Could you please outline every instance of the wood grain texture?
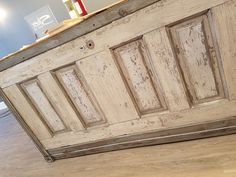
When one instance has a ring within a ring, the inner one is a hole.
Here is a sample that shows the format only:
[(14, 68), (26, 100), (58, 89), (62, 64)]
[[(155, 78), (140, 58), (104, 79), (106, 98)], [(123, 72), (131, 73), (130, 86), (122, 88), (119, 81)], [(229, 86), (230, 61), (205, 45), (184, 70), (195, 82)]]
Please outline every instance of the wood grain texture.
[(188, 102), (188, 98), (186, 94), (184, 84), (182, 80), (181, 74), (179, 70), (178, 65), (176, 61), (174, 52), (173, 51), (171, 46), (170, 41), (165, 28), (162, 28), (146, 34), (145, 34), (143, 38), (149, 50), (151, 57), (152, 61), (152, 65), (154, 68), (156, 74), (157, 72), (156, 79), (160, 80), (163, 91), (165, 93), (165, 97), (167, 101), (168, 106), (171, 111), (177, 111), (187, 109), (191, 108), (190, 107)]
[(84, 129), (83, 125), (80, 120), (79, 115), (76, 114), (70, 103), (63, 92), (62, 89), (56, 81), (56, 80), (50, 72), (48, 72), (38, 76), (38, 80), (40, 84), (41, 88), (45, 94), (52, 104), (54, 108), (60, 117), (69, 129), (73, 131), (77, 131), (82, 130)]
[(77, 74), (79, 74), (75, 66), (70, 66), (72, 67), (67, 67), (56, 71), (56, 74), (64, 88), (65, 88), (66, 92), (69, 96), (80, 114), (82, 119), (87, 127), (92, 126), (99, 124), (104, 123), (105, 119), (102, 112), (101, 111), (95, 97), (93, 95), (87, 86), (86, 85), (84, 80), (82, 83), (82, 78)]
[(163, 106), (159, 98), (160, 92), (156, 90), (152, 79), (150, 74), (151, 70), (147, 68), (147, 64), (146, 64), (149, 59), (146, 49), (144, 47), (142, 40), (138, 40), (124, 45), (115, 49), (114, 50), (115, 56), (124, 77), (128, 85), (137, 106), (141, 114), (146, 114), (151, 112), (155, 112), (159, 110), (163, 110)]
[[(40, 80), (38, 85), (36, 81), (29, 88), (31, 101), (35, 100), (34, 107), (30, 104), (30, 100), (21, 92), (16, 109), (23, 110), (19, 107), (21, 100), (26, 101), (28, 105), (34, 112), (38, 112), (42, 115), (52, 115), (47, 118), (52, 121), (61, 119), (65, 128), (70, 127), (69, 120), (64, 122), (66, 111), (62, 113), (59, 109), (63, 109), (63, 104), (56, 103), (66, 100), (67, 108), (72, 110), (81, 120), (85, 130), (81, 131), (64, 131), (53, 136), (39, 139), (46, 151), (57, 148), (75, 145), (83, 146), (87, 144), (100, 143), (111, 139), (115, 141), (121, 137), (127, 136), (131, 137), (144, 135), (150, 132), (157, 132), (191, 126), (198, 124), (204, 125), (210, 122), (221, 121), (228, 117), (234, 117), (236, 113), (235, 105), (236, 101), (225, 96), (224, 92), (229, 80), (224, 81), (223, 70), (220, 62), (222, 57), (217, 45), (219, 38), (217, 34), (214, 20), (215, 16), (210, 13), (211, 9), (229, 1), (225, 0), (212, 0), (208, 1), (202, 0), (195, 1), (191, 0), (167, 0), (158, 2), (83, 36), (12, 67), (0, 73), (0, 88), (7, 88), (13, 85), (22, 91), (16, 85), (35, 78)], [(57, 121), (46, 124), (53, 124), (61, 132), (61, 128)], [(135, 146), (142, 143), (141, 138), (135, 140)], [(47, 80), (52, 82), (52, 89), (46, 85)], [(57, 80), (51, 76), (52, 72), (56, 72)], [(88, 41), (94, 43), (93, 48), (87, 45)], [(23, 119), (33, 120), (28, 116), (22, 115)], [(228, 132), (221, 123), (223, 133)], [(89, 152), (99, 147), (90, 147)], [(111, 145), (104, 143), (108, 150)], [(60, 92), (64, 97), (57, 97)], [(152, 143), (152, 139), (148, 139), (148, 143)], [(37, 103), (40, 103), (40, 108), (37, 108)], [(170, 35), (173, 40), (168, 40)], [(110, 53), (115, 51), (114, 56)], [(165, 106), (166, 102), (169, 110)], [(48, 112), (43, 112), (44, 108)], [(43, 106), (48, 105), (47, 109)], [(233, 64), (231, 70), (234, 70)], [(203, 133), (202, 137), (207, 135)]]
[(206, 102), (204, 101), (215, 99), (218, 97), (223, 97), (224, 93), (220, 76), (219, 75), (219, 71), (217, 65), (218, 61), (215, 53), (214, 46), (212, 43), (212, 36), (207, 16), (204, 15), (174, 26), (170, 28), (171, 33), (181, 68), (193, 103)]
[[(34, 57), (27, 61), (12, 67), (0, 73), (0, 87), (3, 88), (43, 73), (74, 62), (83, 58), (115, 46), (151, 31), (156, 29), (183, 19), (190, 16), (195, 15), (208, 9), (226, 2), (228, 0), (197, 0), (199, 1), (191, 0), (169, 0), (165, 1), (161, 1), (140, 10), (133, 14), (127, 16), (99, 29), (60, 46)], [(92, 50), (86, 47), (86, 42), (93, 39), (95, 46)], [(132, 4), (136, 4), (136, 0), (135, 2)], [(66, 51), (70, 50), (70, 52)], [(118, 34), (120, 35), (113, 35)]]
[(55, 110), (50, 102), (42, 90), (37, 80), (30, 80), (32, 81), (28, 81), (22, 84), (21, 85), (23, 89), (29, 98), (31, 104), (35, 107), (42, 117), (46, 124), (50, 129), (53, 132), (51, 133), (56, 133), (61, 131), (65, 131), (67, 129), (64, 124), (64, 123), (61, 119), (58, 114)]
[(211, 11), (210, 11), (212, 15), (213, 25), (216, 32), (216, 37), (219, 47), (222, 60), (222, 65), (224, 69), (228, 90), (229, 98), (232, 99), (236, 99), (236, 51), (235, 47), (236, 39), (236, 0), (231, 1), (224, 4), (211, 9)]
[(93, 56), (88, 57), (76, 63), (79, 69), (83, 75), (86, 81), (95, 95), (101, 108), (103, 111), (108, 121), (108, 123), (112, 124), (126, 121), (139, 118), (139, 116), (136, 110), (123, 82), (112, 56), (109, 50), (102, 52), (97, 54)]
[[(51, 135), (48, 129), (42, 121), (37, 112), (33, 109), (31, 105), (23, 94), (21, 90), (19, 89), (17, 85), (13, 85), (3, 90), (6, 95), (11, 102), (18, 111), (23, 118), (24, 120), (38, 138), (40, 140), (44, 139), (51, 138)], [(33, 117), (34, 119), (31, 118)]]
[(34, 145), (16, 121), (14, 117), (10, 115), (4, 119), (0, 119), (0, 152), (2, 160), (0, 162), (1, 177), (67, 177), (92, 177), (90, 176), (102, 177), (106, 176), (113, 177), (125, 177), (129, 176), (142, 177), (157, 177), (157, 173), (159, 177), (235, 177), (236, 171), (236, 140), (236, 135), (226, 136), (206, 139), (176, 143), (125, 150), (86, 156), (70, 159), (61, 160), (54, 163), (48, 164), (42, 157)]

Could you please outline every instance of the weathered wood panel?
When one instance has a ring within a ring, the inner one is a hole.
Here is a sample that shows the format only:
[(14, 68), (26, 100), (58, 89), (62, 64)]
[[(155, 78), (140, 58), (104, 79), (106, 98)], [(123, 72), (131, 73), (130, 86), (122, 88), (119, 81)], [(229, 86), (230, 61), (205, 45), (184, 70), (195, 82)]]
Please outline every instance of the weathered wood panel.
[(194, 103), (204, 102), (210, 99), (211, 100), (216, 98), (214, 97), (222, 97), (224, 93), (223, 94), (223, 89), (221, 79), (219, 75), (219, 71), (217, 65), (218, 61), (216, 57), (216, 54), (212, 40), (212, 36), (207, 16), (204, 15), (174, 26), (170, 28), (171, 33), (179, 61), (191, 98)]
[(65, 130), (66, 128), (63, 121), (62, 121), (50, 102), (49, 101), (48, 99), (41, 89), (37, 80), (32, 80), (21, 84), (21, 85), (23, 89), (28, 96), (30, 101), (35, 107), (42, 117), (45, 122), (49, 127), (52, 132), (54, 133)]
[[(49, 127), (56, 133), (53, 137), (41, 138), (40, 142), (47, 151), (56, 148), (62, 148), (63, 154), (67, 155), (69, 149), (61, 147), (86, 147), (91, 148), (79, 152), (75, 150), (69, 152), (79, 154), (97, 152), (100, 144), (104, 145), (101, 149), (125, 147), (127, 144), (106, 144), (112, 141), (116, 142), (122, 137), (131, 138), (141, 136), (129, 144), (134, 146), (142, 144), (142, 135), (151, 132), (155, 133), (163, 130), (168, 131), (180, 127), (196, 126), (218, 121), (223, 124), (225, 118), (236, 116), (235, 104), (236, 100), (228, 99), (226, 82), (230, 87), (234, 82), (229, 79), (224, 80), (224, 69), (221, 65), (222, 49), (218, 52), (218, 45), (221, 33), (215, 21), (218, 17), (209, 9), (222, 4), (228, 0), (212, 0), (208, 1), (202, 0), (195, 1), (191, 0), (167, 0), (161, 1), (88, 34), (6, 70), (0, 73), (0, 88), (6, 88), (12, 85), (22, 83), (27, 84), (25, 90), (29, 98), (22, 92), (22, 98), (35, 113), (39, 113), (38, 119), (50, 135)], [(212, 133), (222, 132), (227, 134), (236, 128), (224, 129), (224, 124), (221, 128), (210, 127)], [(227, 23), (232, 23), (231, 19), (235, 19), (233, 14), (227, 15)], [(147, 143), (153, 143), (153, 137), (148, 137)], [(204, 137), (206, 132), (199, 131), (199, 136)], [(229, 94), (231, 99), (234, 91), (230, 90)], [(79, 120), (79, 118), (86, 130), (81, 131), (83, 128)], [(192, 134), (197, 132), (189, 132), (185, 138)], [(28, 116), (28, 122), (34, 118)], [(26, 119), (23, 114), (19, 119)], [(234, 64), (230, 70), (234, 72)], [(51, 75), (56, 73), (56, 79)], [(67, 114), (73, 117), (67, 119)], [(71, 128), (73, 123), (77, 127)], [(167, 137), (173, 139), (175, 135)], [(50, 123), (47, 119), (55, 121)], [(50, 115), (45, 120), (46, 114)], [(230, 26), (231, 30), (236, 28)], [(63, 104), (67, 104), (64, 109)]]
[(86, 126), (91, 126), (99, 124), (104, 123), (105, 120), (97, 102), (95, 98), (92, 94), (89, 89), (86, 85), (84, 81), (82, 83), (82, 78), (77, 74), (79, 74), (75, 66), (70, 66), (56, 71), (56, 74), (60, 81), (64, 87), (67, 93), (76, 107), (80, 114)]
[(54, 108), (60, 117), (67, 126), (70, 129), (74, 131), (83, 130), (84, 128), (80, 120), (79, 115), (78, 116), (72, 107), (72, 106), (66, 97), (65, 94), (62, 90), (62, 89), (58, 84), (56, 80), (50, 72), (47, 72), (43, 74), (38, 76), (38, 80), (40, 84), (41, 88), (47, 97), (51, 102)]
[(25, 96), (22, 92), (18, 87), (17, 85), (13, 85), (9, 87), (8, 87), (3, 90), (6, 95), (10, 101), (18, 111), (21, 116), (22, 116), (24, 120), (31, 129), (35, 134), (39, 140), (50, 138), (52, 137), (50, 132), (48, 128), (42, 121), (40, 117), (37, 112), (33, 109), (31, 104), (28, 101)]
[(222, 60), (222, 65), (224, 69), (225, 76), (227, 84), (228, 92), (230, 100), (231, 99), (236, 99), (236, 46), (235, 48), (236, 40), (236, 1), (234, 0), (233, 0), (221, 5), (214, 8), (210, 11), (212, 15), (213, 25), (214, 28), (216, 33), (216, 37), (219, 47)]
[(92, 91), (96, 96), (97, 100), (107, 119), (109, 123), (116, 123), (130, 120), (140, 118), (131, 99), (123, 82), (115, 63), (111, 54), (109, 50), (105, 51), (89, 57), (77, 62), (77, 65), (82, 74), (83, 74), (84, 78), (90, 87)]
[[(154, 4), (134, 13), (105, 26), (74, 40), (39, 55), (25, 62), (19, 64), (0, 73), (0, 87), (3, 88), (43, 73), (74, 62), (78, 60), (114, 46), (156, 29), (177, 21), (204, 11), (221, 4), (228, 0), (189, 0), (168, 0), (166, 1), (161, 1)], [(95, 45), (94, 49), (90, 49), (86, 47), (86, 42), (92, 39)]]
[(188, 101), (188, 97), (186, 95), (184, 84), (176, 61), (174, 52), (173, 51), (171, 46), (170, 41), (165, 28), (162, 28), (146, 34), (145, 34), (143, 38), (149, 50), (151, 56), (152, 64), (156, 73), (157, 73), (157, 78), (155, 78), (160, 80), (163, 91), (165, 93), (165, 97), (167, 101), (168, 106), (171, 111), (177, 111), (190, 108)]
[(150, 75), (151, 70), (147, 66), (147, 61), (149, 58), (143, 44), (142, 40), (138, 40), (124, 45), (115, 49), (114, 48), (114, 53), (119, 66), (132, 94), (133, 97), (141, 114), (153, 112), (160, 110), (163, 110), (163, 106), (159, 98), (160, 92), (156, 91), (154, 84)]

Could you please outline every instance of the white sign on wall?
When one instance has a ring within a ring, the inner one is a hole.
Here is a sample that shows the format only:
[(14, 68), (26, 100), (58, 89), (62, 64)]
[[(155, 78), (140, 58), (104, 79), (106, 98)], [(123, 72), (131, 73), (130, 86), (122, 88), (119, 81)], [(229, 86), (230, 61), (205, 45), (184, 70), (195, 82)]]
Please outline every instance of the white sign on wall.
[(49, 6), (50, 5), (48, 5), (41, 8), (26, 16), (25, 19), (31, 28), (37, 39), (38, 39), (45, 36), (45, 31), (54, 26), (57, 24), (58, 24), (58, 22)]

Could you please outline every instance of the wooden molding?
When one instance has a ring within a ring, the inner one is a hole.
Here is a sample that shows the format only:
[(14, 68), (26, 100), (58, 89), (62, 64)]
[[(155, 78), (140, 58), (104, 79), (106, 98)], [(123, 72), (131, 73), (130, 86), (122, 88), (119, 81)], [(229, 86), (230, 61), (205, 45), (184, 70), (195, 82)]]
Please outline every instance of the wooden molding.
[(74, 157), (106, 152), (111, 151), (126, 149), (130, 148), (148, 146), (153, 145), (157, 145), (169, 143), (173, 143), (191, 140), (214, 137), (219, 136), (234, 134), (236, 133), (236, 117), (231, 117), (223, 120), (219, 120), (214, 122), (210, 122), (202, 124), (192, 125), (184, 127), (177, 128), (155, 132), (152, 132), (144, 134), (140, 134), (115, 138), (96, 142), (84, 145), (70, 146), (65, 147), (61, 148), (47, 150), (55, 160)]

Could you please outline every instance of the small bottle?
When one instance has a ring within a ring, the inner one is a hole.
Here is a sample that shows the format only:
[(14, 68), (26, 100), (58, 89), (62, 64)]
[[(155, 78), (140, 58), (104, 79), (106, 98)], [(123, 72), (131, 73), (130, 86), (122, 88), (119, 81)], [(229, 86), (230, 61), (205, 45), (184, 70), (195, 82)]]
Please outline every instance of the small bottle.
[(70, 1), (72, 0), (62, 0), (68, 11), (71, 18), (74, 19), (79, 17), (79, 13), (77, 11), (74, 7), (72, 2)]
[(75, 8), (79, 14), (80, 16), (84, 16), (87, 15), (87, 11), (84, 4), (82, 0), (72, 0), (73, 4)]

